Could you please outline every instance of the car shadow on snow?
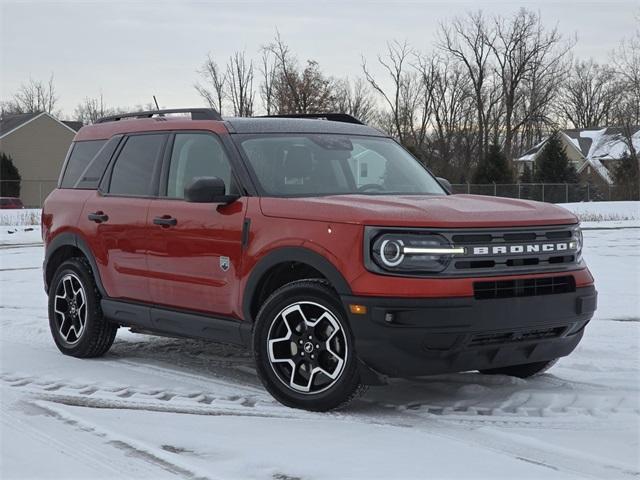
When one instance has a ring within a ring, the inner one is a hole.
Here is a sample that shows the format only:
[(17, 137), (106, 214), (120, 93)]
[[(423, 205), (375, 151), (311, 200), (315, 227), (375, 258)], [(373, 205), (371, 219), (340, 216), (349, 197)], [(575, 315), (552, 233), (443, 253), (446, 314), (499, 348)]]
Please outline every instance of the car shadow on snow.
[[(510, 413), (538, 416), (548, 413), (551, 403), (559, 414), (576, 403), (576, 385), (548, 373), (527, 380), (503, 375), (486, 375), (475, 372), (465, 372), (410, 379), (391, 379), (387, 385), (370, 387), (366, 394), (351, 404), (348, 410), (352, 413), (371, 413), (378, 410), (422, 411), (435, 415), (451, 413), (486, 415)], [(231, 384), (262, 388), (255, 371), (252, 355), (243, 348), (203, 340), (181, 339), (140, 335), (127, 335), (115, 342), (112, 349), (105, 359), (124, 361), (129, 365), (151, 366), (197, 377), (201, 380), (227, 381)], [(270, 399), (265, 390), (265, 399)]]

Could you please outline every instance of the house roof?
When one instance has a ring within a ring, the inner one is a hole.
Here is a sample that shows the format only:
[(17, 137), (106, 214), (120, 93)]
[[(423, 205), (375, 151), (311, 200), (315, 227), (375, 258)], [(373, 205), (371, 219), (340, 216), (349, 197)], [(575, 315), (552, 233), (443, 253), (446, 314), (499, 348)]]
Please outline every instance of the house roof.
[(61, 122), (72, 129), (77, 132), (78, 131), (84, 126), (83, 122), (79, 121), (69, 121), (65, 120)]
[[(43, 116), (47, 116), (72, 132), (76, 134), (76, 130), (65, 122), (59, 120), (47, 112), (41, 112), (39, 113), (30, 113), (11, 115), (6, 115), (0, 119), (0, 138), (7, 136), (26, 125), (32, 121)], [(77, 122), (69, 122), (73, 124)]]
[(0, 137), (13, 130), (21, 126), (25, 123), (31, 120), (40, 115), (39, 113), (28, 113), (24, 114), (8, 115), (0, 119)]
[[(580, 153), (584, 161), (578, 169), (578, 174), (588, 166), (591, 166), (602, 178), (610, 184), (613, 182), (611, 173), (603, 161), (621, 159), (629, 150), (622, 127), (602, 127), (604, 128), (572, 129), (560, 131), (566, 141)], [(514, 161), (533, 162), (548, 139), (544, 139)], [(636, 151), (640, 151), (640, 126), (633, 126), (632, 131), (632, 141)]]

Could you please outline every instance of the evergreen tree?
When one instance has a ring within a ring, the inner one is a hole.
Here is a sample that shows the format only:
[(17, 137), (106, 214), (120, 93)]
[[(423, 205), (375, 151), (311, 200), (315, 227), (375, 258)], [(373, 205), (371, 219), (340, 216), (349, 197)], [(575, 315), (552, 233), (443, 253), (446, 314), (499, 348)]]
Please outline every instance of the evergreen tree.
[(19, 197), (20, 193), (20, 183), (21, 177), (10, 156), (0, 151), (0, 196), (5, 197)]
[(536, 171), (535, 178), (536, 182), (545, 183), (577, 183), (577, 174), (575, 169), (569, 160), (564, 147), (561, 141), (559, 132), (556, 132), (549, 137), (536, 161)]
[(613, 178), (616, 189), (616, 199), (623, 200), (639, 200), (639, 194), (640, 188), (639, 184), (640, 180), (639, 167), (638, 163), (627, 151), (613, 170)]
[(524, 183), (528, 184), (533, 183), (533, 175), (532, 170), (529, 165), (528, 163), (525, 163), (521, 174), (519, 180), (522, 183)]
[(473, 177), (473, 183), (479, 184), (498, 183), (513, 183), (513, 174), (508, 161), (498, 144), (494, 144), (489, 147), (489, 151), (485, 158), (481, 161), (476, 170)]

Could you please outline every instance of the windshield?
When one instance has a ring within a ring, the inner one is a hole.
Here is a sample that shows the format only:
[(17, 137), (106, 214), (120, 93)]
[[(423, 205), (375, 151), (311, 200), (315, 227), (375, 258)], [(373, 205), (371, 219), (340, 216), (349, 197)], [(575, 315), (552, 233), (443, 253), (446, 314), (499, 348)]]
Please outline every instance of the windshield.
[(259, 135), (239, 135), (239, 142), (262, 189), (270, 196), (303, 196), (361, 194), (389, 195), (410, 194), (428, 194), (445, 195), (444, 190), (419, 162), (395, 142), (387, 138), (322, 134), (287, 135), (263, 134)]

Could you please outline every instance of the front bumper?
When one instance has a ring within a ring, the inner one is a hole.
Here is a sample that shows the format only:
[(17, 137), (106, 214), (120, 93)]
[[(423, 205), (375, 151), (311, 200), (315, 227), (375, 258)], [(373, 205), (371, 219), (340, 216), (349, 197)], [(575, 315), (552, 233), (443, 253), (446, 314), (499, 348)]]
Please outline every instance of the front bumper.
[(594, 286), (586, 286), (569, 293), (524, 297), (492, 299), (477, 299), (470, 297), (431, 299), (414, 299), (343, 296), (342, 300), (349, 313), (349, 303), (367, 306), (366, 315), (348, 313), (359, 359), (367, 366), (380, 374), (395, 377), (409, 377), (462, 371), (487, 369), (550, 360), (567, 355), (573, 351), (582, 337), (584, 328), (592, 317), (597, 305), (597, 293)]

